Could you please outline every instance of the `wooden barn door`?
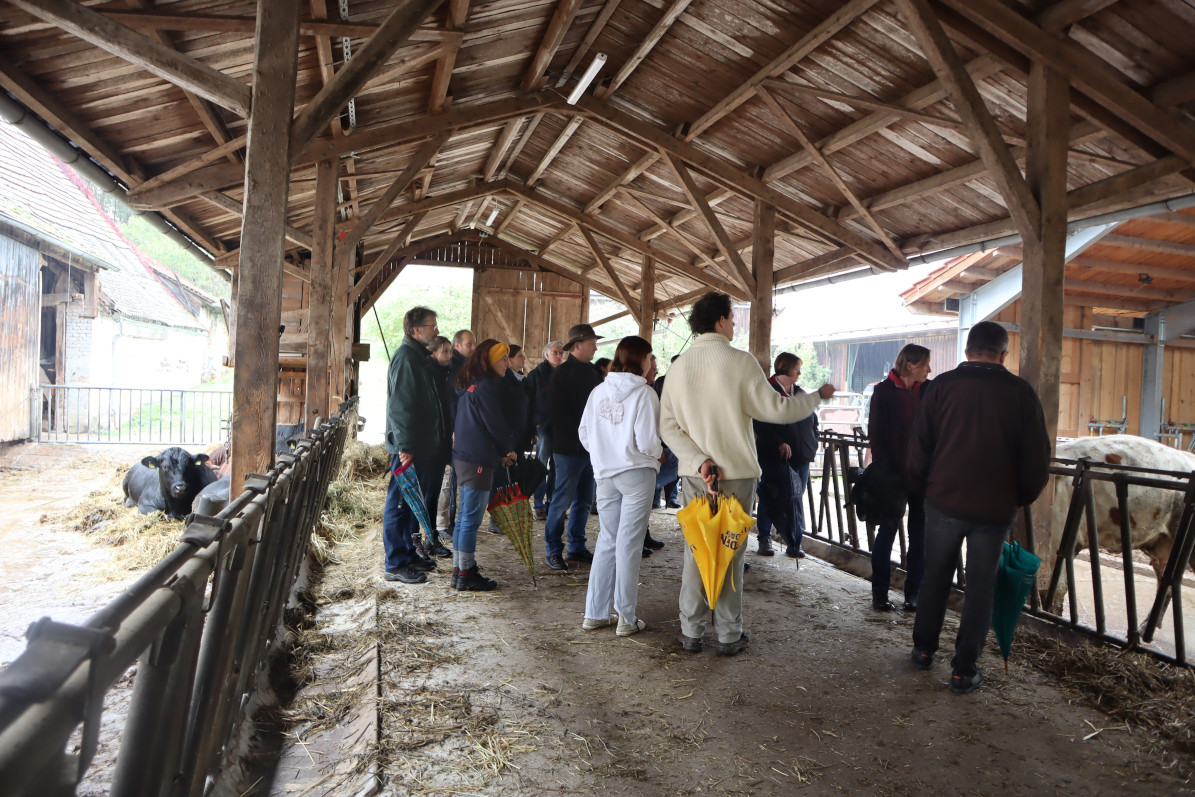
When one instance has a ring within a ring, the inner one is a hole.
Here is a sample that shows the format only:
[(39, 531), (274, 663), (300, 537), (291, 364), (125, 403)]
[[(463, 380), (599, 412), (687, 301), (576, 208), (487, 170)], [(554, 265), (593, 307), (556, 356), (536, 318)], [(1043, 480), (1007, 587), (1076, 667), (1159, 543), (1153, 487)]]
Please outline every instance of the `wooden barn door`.
[(37, 383), (41, 310), (39, 273), (40, 261), (37, 251), (0, 235), (0, 442), (26, 440), (34, 434), (31, 415), (31, 395)]
[(541, 361), (543, 348), (551, 340), (566, 340), (568, 329), (574, 325), (588, 321), (588, 289), (559, 275), (541, 272), (492, 269), (479, 269), (475, 275), (472, 320), (471, 325), (479, 341), (488, 338), (522, 345), (527, 353), (527, 372)]

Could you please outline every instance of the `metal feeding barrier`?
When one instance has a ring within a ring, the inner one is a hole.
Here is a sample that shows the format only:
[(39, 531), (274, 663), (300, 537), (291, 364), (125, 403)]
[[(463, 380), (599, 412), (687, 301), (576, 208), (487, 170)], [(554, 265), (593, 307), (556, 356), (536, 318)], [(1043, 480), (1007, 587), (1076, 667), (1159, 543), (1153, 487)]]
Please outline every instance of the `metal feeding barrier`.
[[(1188, 665), (1183, 619), (1183, 579), (1195, 548), (1195, 474), (1054, 458), (1050, 471), (1057, 478), (1069, 479), (1073, 490), (1061, 533), (1051, 528), (1050, 540), (1058, 540), (1056, 549), (1045, 554), (1038, 585), (1046, 587), (1044, 597), (1034, 589), (1025, 612), (1048, 624), (1064, 627), (1121, 648), (1141, 648), (1164, 660)], [(875, 540), (875, 525), (858, 521), (848, 501), (854, 474), (863, 467), (870, 442), (858, 431), (848, 435), (829, 431), (819, 435), (821, 447), (806, 494), (806, 536), (822, 546), (818, 553), (855, 574), (870, 573), (870, 552)], [(1130, 508), (1131, 489), (1156, 488), (1181, 495), (1181, 513), (1173, 532), (1171, 552), (1156, 588), (1147, 586), (1152, 602), (1143, 622), (1139, 619), (1139, 580), (1153, 581), (1154, 572), (1134, 562)], [(1096, 482), (1111, 482), (1116, 493), (1121, 549), (1118, 553), (1098, 550), (1096, 502), (1093, 487)], [(1013, 533), (1028, 551), (1035, 552), (1035, 539), (1023, 529), (1034, 529), (1032, 506), (1026, 506)], [(893, 585), (900, 587), (907, 564), (907, 532), (903, 521), (899, 529), (899, 569), (893, 571)], [(1169, 630), (1173, 633), (1173, 653), (1141, 645), (1158, 644), (1157, 634), (1165, 622), (1170, 608)], [(1123, 577), (1123, 593), (1110, 594), (1103, 581), (1103, 568), (1118, 569)], [(961, 557), (956, 570), (954, 586), (961, 590), (965, 585), (965, 574)], [(1078, 546), (1080, 522), (1086, 525), (1086, 545)], [(1077, 578), (1076, 562), (1087, 571)], [(1080, 583), (1090, 594), (1079, 593)], [(1061, 607), (1051, 610), (1061, 599)]]
[(231, 763), (227, 754), (264, 680), (268, 659), (279, 643), (284, 609), (296, 583), (311, 533), (323, 509), (329, 483), (336, 473), (356, 400), (351, 399), (331, 419), (316, 426), (291, 454), (281, 454), (268, 475), (249, 474), (244, 491), (215, 516), (191, 515), (186, 520), (178, 547), (82, 625), (74, 626), (44, 618), (30, 627), (28, 647), (0, 676), (0, 791), (12, 797), (74, 794), (99, 749), (100, 721), (106, 695), (135, 662), (136, 675), (120, 741), (105, 747), (105, 758), (116, 758), (110, 794), (200, 797), (214, 775)]
[(232, 408), (232, 390), (194, 390), (43, 384), (34, 396), (34, 418), (40, 418), (38, 441), (49, 443), (87, 443), (173, 445), (210, 444), (227, 438), (226, 420), (230, 417)]

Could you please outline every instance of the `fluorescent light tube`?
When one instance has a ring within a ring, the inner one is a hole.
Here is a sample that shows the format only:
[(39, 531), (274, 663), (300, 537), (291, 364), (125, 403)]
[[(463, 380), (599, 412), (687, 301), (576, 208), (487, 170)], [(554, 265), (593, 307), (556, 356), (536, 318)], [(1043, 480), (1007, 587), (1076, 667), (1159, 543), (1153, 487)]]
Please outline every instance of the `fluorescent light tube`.
[(607, 59), (606, 53), (597, 53), (589, 66), (583, 74), (567, 99), (568, 105), (573, 105), (577, 102), (596, 76), (598, 72), (605, 63)]

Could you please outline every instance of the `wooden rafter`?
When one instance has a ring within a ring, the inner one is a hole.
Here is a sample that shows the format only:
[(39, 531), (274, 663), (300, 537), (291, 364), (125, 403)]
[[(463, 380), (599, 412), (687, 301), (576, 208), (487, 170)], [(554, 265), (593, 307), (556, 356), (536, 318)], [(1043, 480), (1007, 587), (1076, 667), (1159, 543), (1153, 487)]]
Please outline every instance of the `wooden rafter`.
[(542, 158), (539, 163), (526, 180), (526, 184), (529, 188), (536, 183), (567, 143), (577, 131), (585, 119), (580, 116), (574, 116), (568, 122)]
[(704, 224), (714, 237), (719, 249), (733, 267), (733, 281), (737, 282), (749, 292), (755, 292), (755, 279), (739, 254), (721, 222), (705, 199), (685, 164), (667, 152), (661, 151), (662, 155), (679, 182), (682, 189), (691, 204), (697, 211)]
[(593, 279), (552, 259), (534, 253), (516, 244), (498, 239), (491, 239), (491, 244), (497, 248), (517, 257), (525, 259), (533, 266), (558, 274), (598, 292), (604, 295), (611, 295), (614, 291), (613, 287)]
[(897, 270), (905, 268), (905, 260), (895, 257), (882, 246), (767, 185), (761, 180), (691, 144), (681, 141), (656, 127), (609, 105), (583, 97), (577, 106), (608, 128), (620, 134), (666, 152), (671, 158), (688, 163), (741, 192), (775, 206), (778, 211), (814, 232), (836, 241), (853, 246), (866, 258), (885, 270)]
[[(315, 36), (316, 51), (320, 66), (321, 83), (325, 86), (333, 79), (335, 71), (335, 62), (329, 36)], [(359, 217), (360, 213), (358, 182), (354, 175), (357, 170), (355, 160), (349, 159), (344, 162), (343, 167), (347, 178), (342, 186), (343, 194), (349, 198), (353, 217)], [(310, 0), (310, 9), (314, 19), (327, 20), (327, 0)], [(338, 113), (330, 122), (330, 135), (334, 138), (344, 137), (348, 133), (341, 124), (341, 118)]]
[(917, 39), (934, 72), (950, 92), (956, 110), (963, 119), (986, 167), (999, 188), (1012, 217), (1025, 240), (1039, 240), (1041, 235), (1041, 213), (1037, 202), (1021, 174), (989, 111), (964, 65), (926, 0), (897, 0), (898, 8)]
[(727, 282), (643, 242), (631, 235), (597, 217), (586, 215), (580, 210), (546, 195), (541, 191), (513, 185), (507, 190), (515, 196), (525, 198), (536, 205), (568, 222), (574, 222), (579, 226), (584, 226), (619, 244), (640, 254), (653, 256), (661, 267), (685, 277), (697, 280), (742, 300), (748, 300), (748, 294), (738, 285)]
[(626, 307), (632, 310), (637, 307), (637, 303), (629, 292), (591, 232), (584, 226), (580, 226), (579, 229), (586, 243), (613, 284), (618, 294), (623, 300)]
[[(448, 91), (457, 56), (463, 43), (463, 39), (447, 47), (442, 57), (438, 60), (433, 75), (430, 91), (429, 112), (434, 114), (444, 110), (451, 101)], [(446, 29), (455, 31), (464, 27), (469, 7), (469, 0), (449, 0)]]
[(545, 80), (545, 72), (579, 9), (581, 5), (581, 0), (559, 0), (538, 48), (532, 58), (522, 81), (521, 87), (523, 91), (534, 91), (542, 87)]
[[(245, 16), (172, 12), (161, 10), (145, 11), (104, 8), (99, 12), (112, 20), (137, 30), (158, 30), (191, 33), (253, 33), (257, 21), (251, 16)], [(300, 34), (304, 36), (367, 39), (379, 29), (376, 24), (331, 21), (322, 16), (313, 15), (311, 19), (300, 20)], [(431, 29), (417, 31), (410, 40), (420, 42), (431, 41), (438, 42), (445, 39), (442, 31)]]
[(870, 98), (857, 97), (782, 80), (768, 79), (757, 90), (771, 89), (806, 95), (857, 108), (863, 108), (890, 113), (913, 122), (954, 130), (965, 130), (965, 126), (960, 122), (924, 113), (897, 105), (883, 102)]
[(688, 236), (674, 227), (636, 197), (623, 188), (622, 192), (627, 192), (627, 200), (655, 221), (658, 226), (665, 227), (668, 232), (672, 234), (674, 238), (696, 255), (699, 260), (719, 271), (725, 276), (733, 281), (737, 281), (734, 275), (724, 271), (720, 265)]
[[(393, 207), (380, 217), (375, 224), (382, 225), (402, 220), (419, 212), (453, 206), (481, 199), (485, 200), (497, 194), (503, 193), (515, 186), (511, 181), (501, 180), (433, 195), (422, 200), (409, 202)], [(338, 225), (338, 230), (343, 231), (351, 228), (353, 221)]]
[(1069, 41), (1050, 34), (1009, 7), (991, 0), (942, 0), (946, 5), (991, 33), (1026, 56), (1070, 76), (1076, 89), (1100, 103), (1110, 111), (1160, 144), (1189, 162), (1195, 163), (1195, 132), (1171, 114), (1125, 83), (1119, 74), (1104, 62)]
[(326, 125), (365, 83), (445, 0), (411, 0), (396, 8), (369, 39), (304, 108), (292, 124), (290, 141), (291, 163), (296, 164), (298, 153), (310, 143), (319, 129)]
[(487, 182), (493, 180), (497, 171), (510, 144), (524, 120), (520, 117), (507, 121), (502, 127), (497, 139), (488, 156), (483, 169), (483, 179)]
[[(705, 195), (706, 201), (712, 208), (735, 196), (735, 192), (725, 188), (720, 187)], [(679, 211), (666, 221), (670, 227), (676, 227), (696, 217), (698, 212), (690, 207)], [(638, 236), (641, 240), (648, 241), (666, 232), (666, 227), (658, 224), (641, 232)]]
[(429, 164), (443, 145), (451, 136), (451, 130), (438, 134), (427, 141), (418, 149), (402, 172), (380, 197), (372, 203), (369, 209), (337, 245), (338, 256), (345, 256), (341, 253), (351, 252), (356, 245), (390, 207), (399, 194), (405, 191), (421, 170)]
[(672, 0), (671, 4), (651, 30), (641, 41), (639, 45), (612, 79), (609, 85), (600, 88), (594, 93), (601, 99), (608, 98), (622, 85), (642, 62), (689, 6), (693, 0)]
[[(243, 217), (244, 210), (243, 203), (220, 192), (210, 192), (200, 197), (214, 206), (234, 215), (239, 218)], [(313, 239), (310, 233), (289, 225), (285, 225), (285, 234), (287, 238), (297, 244), (309, 249), (313, 246)]]
[(685, 141), (691, 141), (751, 97), (764, 80), (776, 77), (788, 70), (807, 55), (830, 39), (871, 7), (878, 0), (852, 0), (833, 13), (812, 31), (775, 58), (689, 126), (683, 137)]
[(561, 229), (546, 242), (539, 250), (540, 254), (545, 253), (568, 237), (576, 230), (578, 226), (576, 222), (569, 221), (564, 224)]
[(142, 68), (170, 83), (234, 112), (243, 117), (248, 117), (251, 103), (251, 90), (244, 83), (179, 52), (172, 47), (131, 29), (71, 0), (11, 0), (12, 4), (37, 17), (52, 23), (77, 37)]
[(824, 155), (820, 152), (791, 115), (767, 89), (761, 86), (757, 90), (758, 95), (781, 122), (786, 130), (792, 134), (820, 166), (824, 174), (828, 176), (842, 194), (877, 235), (882, 243), (897, 257), (903, 258), (903, 253), (871, 213)]
[[(363, 287), (369, 283), (395, 255), (397, 251), (408, 244), (418, 225), (425, 216), (426, 212), (413, 215), (403, 226), (387, 246), (373, 261), (357, 280), (357, 286)], [(354, 287), (355, 295), (350, 293), (352, 299), (361, 293)]]
[(599, 191), (585, 207), (584, 212), (590, 214), (597, 212), (599, 208), (615, 194), (619, 188), (633, 181), (656, 162), (660, 156), (656, 151), (649, 151), (624, 171), (614, 180)]
[(546, 113), (540, 112), (533, 115), (520, 136), (518, 141), (515, 146), (511, 151), (501, 172), (501, 177), (504, 179), (526, 145)]
[(494, 231), (494, 236), (500, 237), (506, 228), (514, 219), (519, 213), (525, 205), (525, 200), (517, 199), (514, 206), (499, 225)]
[(1154, 278), (1172, 279), (1195, 282), (1195, 271), (1186, 269), (1120, 261), (1081, 255), (1070, 261), (1067, 265), (1070, 272), (1097, 271), (1105, 271), (1114, 273), (1139, 275), (1146, 274)]

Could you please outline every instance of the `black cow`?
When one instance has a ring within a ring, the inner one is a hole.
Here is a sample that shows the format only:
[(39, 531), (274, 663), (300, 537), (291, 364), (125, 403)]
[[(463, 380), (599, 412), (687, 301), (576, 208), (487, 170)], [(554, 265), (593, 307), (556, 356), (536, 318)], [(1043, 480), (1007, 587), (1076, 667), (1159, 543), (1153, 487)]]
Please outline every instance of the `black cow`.
[(193, 498), (206, 486), (216, 480), (216, 474), (205, 464), (208, 458), (206, 454), (193, 455), (178, 446), (165, 449), (156, 456), (147, 456), (129, 470), (124, 479), (122, 485), (125, 496), (124, 506), (136, 506), (142, 514), (149, 514), (155, 511), (165, 511), (171, 519), (184, 519), (191, 511)]
[[(227, 505), (229, 500), (231, 475), (228, 474), (209, 484), (196, 496), (193, 505), (195, 511), (211, 515), (215, 515)], [(208, 507), (204, 507), (205, 500), (209, 503)]]

